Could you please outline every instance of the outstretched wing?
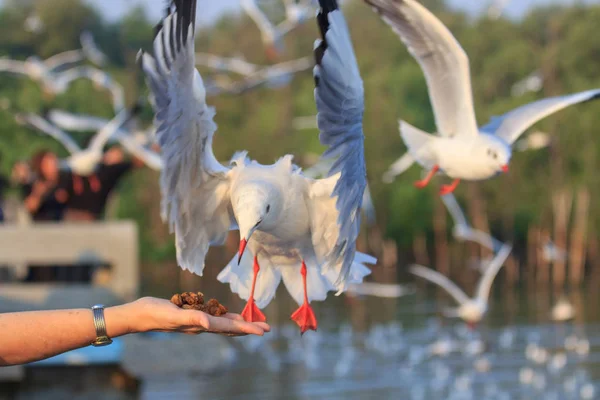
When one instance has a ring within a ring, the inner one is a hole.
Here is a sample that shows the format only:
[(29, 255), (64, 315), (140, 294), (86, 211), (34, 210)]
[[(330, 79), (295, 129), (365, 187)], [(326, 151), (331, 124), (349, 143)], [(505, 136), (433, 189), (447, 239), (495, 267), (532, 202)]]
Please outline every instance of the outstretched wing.
[(461, 305), (469, 301), (470, 300), (466, 294), (448, 278), (438, 272), (420, 265), (412, 265), (408, 271), (413, 274), (425, 279), (437, 285), (443, 289)]
[(21, 124), (27, 125), (40, 131), (52, 137), (57, 140), (72, 154), (79, 152), (81, 149), (73, 139), (66, 133), (52, 124), (42, 117), (35, 114), (29, 113), (27, 114), (16, 114), (15, 117), (16, 121)]
[(99, 66), (103, 66), (107, 63), (107, 58), (105, 54), (98, 48), (94, 40), (92, 33), (88, 31), (84, 31), (80, 36), (80, 41), (84, 54), (90, 61)]
[(493, 259), (488, 266), (482, 276), (479, 282), (476, 293), (476, 297), (481, 301), (487, 302), (492, 284), (498, 272), (505, 262), (510, 253), (512, 249), (512, 245), (508, 244), (504, 244), (500, 250)]
[(94, 135), (88, 147), (91, 149), (95, 149), (101, 151), (110, 139), (129, 121), (139, 112), (139, 108), (137, 105), (131, 110), (123, 110), (120, 112)]
[(70, 131), (97, 131), (103, 128), (110, 121), (106, 119), (87, 115), (69, 113), (63, 110), (53, 109), (48, 112), (47, 117), (50, 122), (62, 129)]
[(362, 122), (364, 107), (364, 90), (348, 29), (344, 17), (335, 0), (320, 0), (321, 9), (318, 15), (317, 20), (323, 40), (317, 41), (315, 49), (316, 65), (314, 69), (314, 77), (316, 85), (315, 98), (318, 113), (317, 117), (321, 143), (328, 147), (322, 158), (336, 158), (329, 172), (330, 177), (339, 174), (339, 178), (330, 196), (337, 197), (336, 206), (339, 213), (337, 217), (337, 233), (333, 238), (333, 245), (328, 247), (325, 252), (317, 255), (319, 262), (325, 262), (329, 267), (337, 269), (341, 263), (340, 275), (335, 287), (342, 291), (356, 252), (355, 244), (360, 228), (360, 212), (363, 196), (366, 186), (366, 170), (364, 158), (364, 140)]
[(553, 97), (540, 100), (517, 108), (501, 116), (493, 117), (489, 123), (480, 129), (481, 131), (499, 136), (510, 144), (514, 143), (525, 130), (538, 121), (549, 115), (569, 106), (579, 103), (589, 101), (600, 98), (600, 89), (595, 89), (569, 95)]
[(467, 55), (448, 29), (430, 11), (414, 0), (365, 0), (393, 30), (407, 46), (408, 50), (420, 65), (425, 76), (439, 134), (443, 136), (466, 135), (477, 135), (477, 126), (474, 111), (470, 76), (469, 61)]
[(459, 225), (468, 228), (470, 228), (465, 216), (454, 195), (451, 193), (440, 197), (442, 200), (451, 215), (451, 216), (454, 221), (455, 225)]
[(202, 80), (194, 65), (194, 32), (196, 8), (196, 0), (175, 0), (175, 10), (165, 18), (154, 42), (154, 57), (142, 53), (141, 62), (154, 102), (156, 135), (162, 152), (163, 168), (161, 175), (162, 205), (162, 214), (176, 234), (177, 259), (181, 267), (201, 276), (204, 266), (204, 261), (209, 245), (223, 244), (229, 230), (235, 226), (229, 198), (230, 184), (229, 170), (216, 160), (212, 150), (212, 138), (217, 126), (213, 120), (215, 110), (205, 104), (205, 90)]

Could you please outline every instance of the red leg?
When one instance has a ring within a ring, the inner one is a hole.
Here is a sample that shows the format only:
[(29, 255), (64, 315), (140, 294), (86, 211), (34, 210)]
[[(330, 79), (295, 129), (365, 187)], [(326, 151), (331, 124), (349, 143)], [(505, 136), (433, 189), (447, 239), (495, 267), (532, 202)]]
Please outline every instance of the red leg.
[(254, 294), (256, 281), (260, 268), (258, 263), (257, 256), (254, 256), (253, 278), (250, 296), (244, 309), (241, 314), (245, 321), (250, 322), (265, 322), (266, 318), (264, 315), (256, 305), (254, 299)]
[(90, 175), (88, 179), (90, 184), (90, 188), (91, 188), (93, 192), (99, 192), (101, 188), (101, 186), (100, 182), (98, 178), (95, 174), (91, 175)]
[(455, 190), (458, 185), (460, 181), (460, 179), (456, 179), (449, 185), (442, 185), (440, 192), (441, 195), (446, 195), (451, 193)]
[(83, 182), (81, 177), (77, 175), (74, 174), (73, 177), (73, 188), (75, 193), (79, 195), (83, 192)]
[(414, 182), (414, 186), (420, 189), (424, 188), (430, 182), (433, 177), (438, 171), (439, 170), (439, 166), (435, 165), (434, 166), (429, 172), (424, 179)]
[(304, 261), (302, 261), (301, 269), (301, 273), (303, 281), (304, 293), (304, 303), (291, 315), (291, 319), (296, 322), (299, 326), (301, 330), (301, 334), (304, 334), (309, 329), (317, 331), (317, 321), (313, 311), (309, 304), (307, 292), (307, 285), (306, 278), (307, 272), (306, 265)]

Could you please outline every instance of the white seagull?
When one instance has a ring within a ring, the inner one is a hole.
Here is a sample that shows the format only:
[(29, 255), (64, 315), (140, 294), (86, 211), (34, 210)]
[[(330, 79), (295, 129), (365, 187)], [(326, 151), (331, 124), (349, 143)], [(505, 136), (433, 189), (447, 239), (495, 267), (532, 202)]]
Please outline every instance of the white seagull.
[(262, 42), (267, 46), (267, 56), (272, 59), (280, 52), (282, 45), (281, 41), (284, 36), (301, 24), (307, 19), (313, 8), (312, 0), (305, 0), (301, 1), (293, 0), (284, 0), (284, 4), (286, 17), (284, 21), (275, 26), (258, 6), (255, 0), (240, 0), (240, 4), (245, 12), (254, 22), (260, 30)]
[(84, 58), (82, 53), (79, 49), (60, 53), (45, 60), (42, 60), (35, 56), (31, 56), (24, 61), (16, 60), (5, 58), (0, 58), (0, 73), (4, 72), (19, 75), (24, 75), (41, 84), (46, 94), (53, 95), (62, 89), (56, 84), (56, 75), (75, 64), (81, 62)]
[(82, 50), (86, 57), (90, 61), (98, 66), (105, 66), (107, 62), (107, 57), (97, 46), (94, 40), (92, 33), (88, 31), (83, 31), (80, 36), (80, 41), (82, 48)]
[(73, 171), (73, 179), (74, 191), (79, 194), (83, 191), (83, 183), (80, 177), (88, 177), (91, 189), (96, 192), (101, 189), (100, 183), (94, 173), (101, 162), (104, 154), (104, 147), (110, 138), (137, 112), (137, 108), (130, 110), (124, 110), (95, 134), (87, 147), (83, 149), (66, 133), (52, 124), (42, 117), (33, 113), (15, 115), (15, 119), (21, 124), (26, 124), (52, 137), (60, 142), (71, 154), (68, 158), (61, 160), (60, 169)]
[[(122, 126), (109, 138), (108, 143), (118, 143), (132, 155), (143, 161), (149, 168), (159, 171), (163, 168), (162, 158), (152, 148), (156, 145), (154, 127), (152, 126), (146, 130), (141, 130), (131, 131)], [(100, 131), (111, 122), (103, 118), (85, 115), (76, 115), (62, 110), (52, 109), (47, 112), (45, 118), (55, 126), (63, 130), (78, 132)]]
[(400, 132), (409, 152), (429, 173), (424, 179), (415, 183), (418, 188), (425, 187), (437, 171), (441, 171), (453, 179), (452, 185), (442, 185), (441, 194), (451, 193), (462, 180), (482, 180), (490, 178), (501, 172), (507, 172), (512, 153), (511, 146), (528, 127), (545, 117), (568, 106), (600, 97), (600, 90), (591, 90), (569, 95), (543, 99), (518, 108), (500, 117), (494, 117), (488, 125), (478, 129), (473, 106), (468, 57), (460, 45), (448, 30), (431, 12), (414, 0), (365, 0), (399, 36), (424, 72), (439, 134), (431, 135), (400, 120)]
[(483, 318), (488, 309), (488, 300), (491, 286), (497, 274), (507, 258), (511, 251), (512, 245), (503, 245), (500, 250), (482, 275), (477, 286), (475, 298), (470, 298), (455, 284), (445, 276), (436, 271), (430, 269), (419, 265), (414, 265), (410, 267), (410, 272), (431, 282), (437, 285), (446, 291), (460, 305), (456, 308), (448, 309), (444, 310), (444, 315), (448, 317), (458, 317), (465, 321), (471, 328)]
[(440, 197), (448, 210), (454, 222), (453, 232), (453, 236), (460, 241), (464, 241), (466, 240), (475, 242), (495, 252), (496, 252), (501, 248), (503, 244), (485, 232), (472, 228), (468, 223), (465, 216), (456, 199), (452, 193)]
[(249, 301), (241, 314), (249, 321), (265, 321), (261, 309), (271, 301), (281, 280), (300, 307), (291, 317), (303, 331), (317, 328), (317, 321), (309, 304), (310, 300), (324, 300), (330, 290), (344, 291), (347, 284), (360, 282), (370, 271), (363, 263), (374, 264), (375, 258), (356, 252), (355, 244), (360, 228), (360, 209), (366, 182), (362, 125), (364, 106), (362, 83), (345, 20), (334, 0), (322, 0), (318, 20), (324, 40), (316, 45), (315, 90), (321, 142), (329, 147), (323, 157), (339, 157), (326, 179), (316, 180), (305, 177), (288, 154), (269, 166), (247, 159), (245, 152), (235, 154), (229, 167), (221, 165), (213, 154), (212, 141), (216, 126), (213, 120), (216, 111), (206, 105), (203, 81), (195, 66), (194, 37), (196, 0), (174, 0), (175, 10), (165, 18), (154, 42), (154, 57), (142, 52), (139, 58), (154, 100), (157, 135), (164, 163), (161, 176), (162, 212), (175, 232), (178, 265), (201, 276), (209, 246), (223, 244), (230, 230), (240, 229), (239, 253), (217, 277), (222, 282), (229, 283), (232, 291)]
[(268, 66), (255, 66), (257, 70), (241, 79), (236, 80), (214, 79), (213, 86), (207, 93), (209, 95), (216, 95), (224, 93), (235, 94), (240, 94), (251, 90), (261, 86), (266, 86), (270, 88), (278, 88), (289, 84), (295, 74), (311, 69), (315, 65), (311, 57), (305, 57), (298, 59), (284, 62)]
[(562, 322), (570, 320), (575, 317), (575, 309), (567, 297), (563, 295), (559, 299), (553, 307), (551, 311), (551, 316), (552, 320), (558, 322)]

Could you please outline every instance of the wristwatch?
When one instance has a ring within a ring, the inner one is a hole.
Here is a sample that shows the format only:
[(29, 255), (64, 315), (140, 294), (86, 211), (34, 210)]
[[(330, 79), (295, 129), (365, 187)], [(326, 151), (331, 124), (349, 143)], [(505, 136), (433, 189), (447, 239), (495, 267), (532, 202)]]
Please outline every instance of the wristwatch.
[(96, 347), (106, 346), (110, 344), (114, 341), (108, 337), (106, 330), (106, 325), (104, 315), (104, 305), (99, 304), (92, 307), (94, 323), (95, 328), (96, 332), (96, 340), (90, 344)]

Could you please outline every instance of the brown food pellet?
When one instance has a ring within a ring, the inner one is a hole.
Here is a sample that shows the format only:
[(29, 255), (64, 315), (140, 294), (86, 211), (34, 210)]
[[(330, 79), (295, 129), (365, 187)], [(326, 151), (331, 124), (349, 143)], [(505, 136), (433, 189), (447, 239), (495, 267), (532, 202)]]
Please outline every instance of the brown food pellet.
[(174, 304), (179, 307), (182, 307), (183, 303), (182, 298), (180, 294), (176, 294), (172, 296), (171, 301)]
[(171, 302), (181, 308), (197, 310), (208, 313), (213, 316), (222, 316), (228, 312), (228, 308), (221, 304), (215, 298), (211, 299), (205, 304), (203, 293), (199, 292), (195, 293), (191, 292), (182, 292), (184, 293), (172, 295)]

